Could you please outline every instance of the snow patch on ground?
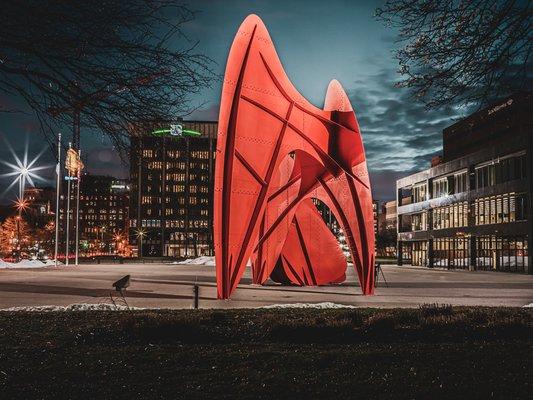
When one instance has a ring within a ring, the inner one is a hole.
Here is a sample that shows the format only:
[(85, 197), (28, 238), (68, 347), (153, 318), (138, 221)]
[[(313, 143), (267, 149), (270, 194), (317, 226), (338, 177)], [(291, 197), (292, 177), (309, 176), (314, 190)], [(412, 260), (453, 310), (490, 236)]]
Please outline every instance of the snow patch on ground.
[[(45, 261), (37, 260), (27, 260), (29, 259), (22, 260), (17, 263), (9, 263), (4, 261), (0, 258), (0, 269), (14, 269), (37, 268), (42, 268), (55, 265), (55, 260), (43, 260)], [(63, 262), (58, 262), (58, 265), (63, 265)]]
[[(188, 259), (181, 261), (172, 263), (172, 264), (176, 264), (199, 265), (215, 267), (215, 257), (213, 256), (200, 256), (200, 257)], [(247, 267), (251, 266), (251, 262), (249, 260), (247, 263)]]
[[(42, 312), (72, 311), (117, 311), (128, 310), (127, 306), (121, 305), (115, 305), (107, 303), (96, 304), (82, 303), (77, 303), (66, 306), (57, 306), (53, 305), (39, 306), (31, 306), (13, 307), (5, 309), (0, 310), (1, 311), (19, 311)], [(143, 308), (134, 307), (130, 307), (129, 310), (142, 310)]]
[[(49, 259), (45, 260), (42, 260), (41, 262), (48, 266), (55, 266), (55, 260)], [(59, 261), (58, 260), (57, 265), (64, 265), (64, 263)]]
[(524, 304), (523, 308), (533, 308), (533, 303), (530, 303), (525, 305)]
[(302, 308), (323, 309), (328, 309), (351, 308), (358, 308), (351, 305), (347, 305), (330, 302), (322, 302), (320, 303), (303, 303), (281, 304), (277, 304), (259, 307), (265, 309), (274, 309), (297, 308)]
[(179, 262), (179, 264), (198, 265), (211, 266), (215, 266), (215, 258), (211, 256), (202, 256), (197, 258), (191, 259), (189, 259)]

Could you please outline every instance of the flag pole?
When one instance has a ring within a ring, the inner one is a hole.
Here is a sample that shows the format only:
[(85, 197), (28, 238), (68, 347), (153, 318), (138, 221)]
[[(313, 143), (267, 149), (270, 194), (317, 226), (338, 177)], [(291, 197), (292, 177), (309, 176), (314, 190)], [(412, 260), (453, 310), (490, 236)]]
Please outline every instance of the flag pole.
[[(69, 265), (69, 234), (70, 226), (69, 222), (70, 218), (70, 200), (71, 184), (71, 180), (70, 171), (68, 175), (67, 186), (67, 199), (66, 220), (66, 242), (65, 257), (66, 257), (65, 261), (65, 265)], [(71, 148), (71, 143), (69, 143), (69, 152)]]
[[(81, 168), (78, 162), (77, 171), (77, 186), (76, 209), (76, 219), (75, 242), (75, 265), (77, 266), (79, 265), (78, 261), (79, 255), (79, 208), (80, 196), (81, 174)], [(78, 150), (78, 156), (81, 161), (81, 150)]]
[(58, 134), (57, 156), (56, 175), (57, 175), (56, 186), (56, 199), (55, 222), (55, 249), (54, 256), (55, 266), (58, 267), (58, 256), (59, 234), (59, 212), (60, 190), (60, 181), (61, 183), (60, 174), (61, 152), (61, 133)]

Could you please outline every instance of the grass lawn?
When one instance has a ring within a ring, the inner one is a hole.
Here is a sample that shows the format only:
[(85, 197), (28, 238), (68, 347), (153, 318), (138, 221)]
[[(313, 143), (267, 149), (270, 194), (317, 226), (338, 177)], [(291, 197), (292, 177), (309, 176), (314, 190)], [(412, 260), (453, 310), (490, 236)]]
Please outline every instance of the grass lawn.
[(521, 399), (531, 395), (533, 363), (533, 311), (528, 309), (425, 307), (412, 310), (338, 309), (334, 310), (296, 309), (270, 310), (207, 310), (110, 312), (100, 311), (36, 313), (0, 312), (0, 399), (141, 399), (175, 398), (180, 399), (258, 399), (262, 398), (407, 399), (463, 398), (472, 399)]

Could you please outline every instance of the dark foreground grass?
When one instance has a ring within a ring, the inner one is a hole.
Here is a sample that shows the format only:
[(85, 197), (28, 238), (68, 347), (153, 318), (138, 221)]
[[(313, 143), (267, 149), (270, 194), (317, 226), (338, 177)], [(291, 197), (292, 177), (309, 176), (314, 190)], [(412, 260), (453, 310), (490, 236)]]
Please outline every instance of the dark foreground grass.
[(281, 310), (86, 312), (28, 313), (0, 313), (0, 399), (66, 398), (79, 399), (152, 399), (165, 398), (188, 399), (332, 398), (337, 399), (423, 399), (450, 398), (485, 399), (489, 398), (518, 399), (531, 397), (533, 312), (522, 309), (425, 307), (417, 310), (377, 310), (369, 309), (317, 310), (301, 309)]

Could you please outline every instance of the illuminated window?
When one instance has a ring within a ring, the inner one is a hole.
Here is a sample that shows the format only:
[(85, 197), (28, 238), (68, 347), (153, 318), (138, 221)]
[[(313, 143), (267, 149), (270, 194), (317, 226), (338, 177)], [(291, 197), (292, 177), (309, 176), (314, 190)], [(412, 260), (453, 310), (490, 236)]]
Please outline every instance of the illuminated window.
[(421, 202), (427, 200), (427, 185), (428, 184), (425, 183), (421, 184), (414, 185), (412, 190), (413, 194), (412, 193), (414, 203)]
[(437, 198), (445, 196), (447, 196), (449, 192), (448, 191), (448, 179), (446, 178), (439, 178), (441, 179), (434, 180), (433, 183), (433, 198)]
[(454, 175), (454, 193), (459, 193), (466, 192), (467, 190), (467, 176), (468, 176), (466, 171), (462, 172)]

